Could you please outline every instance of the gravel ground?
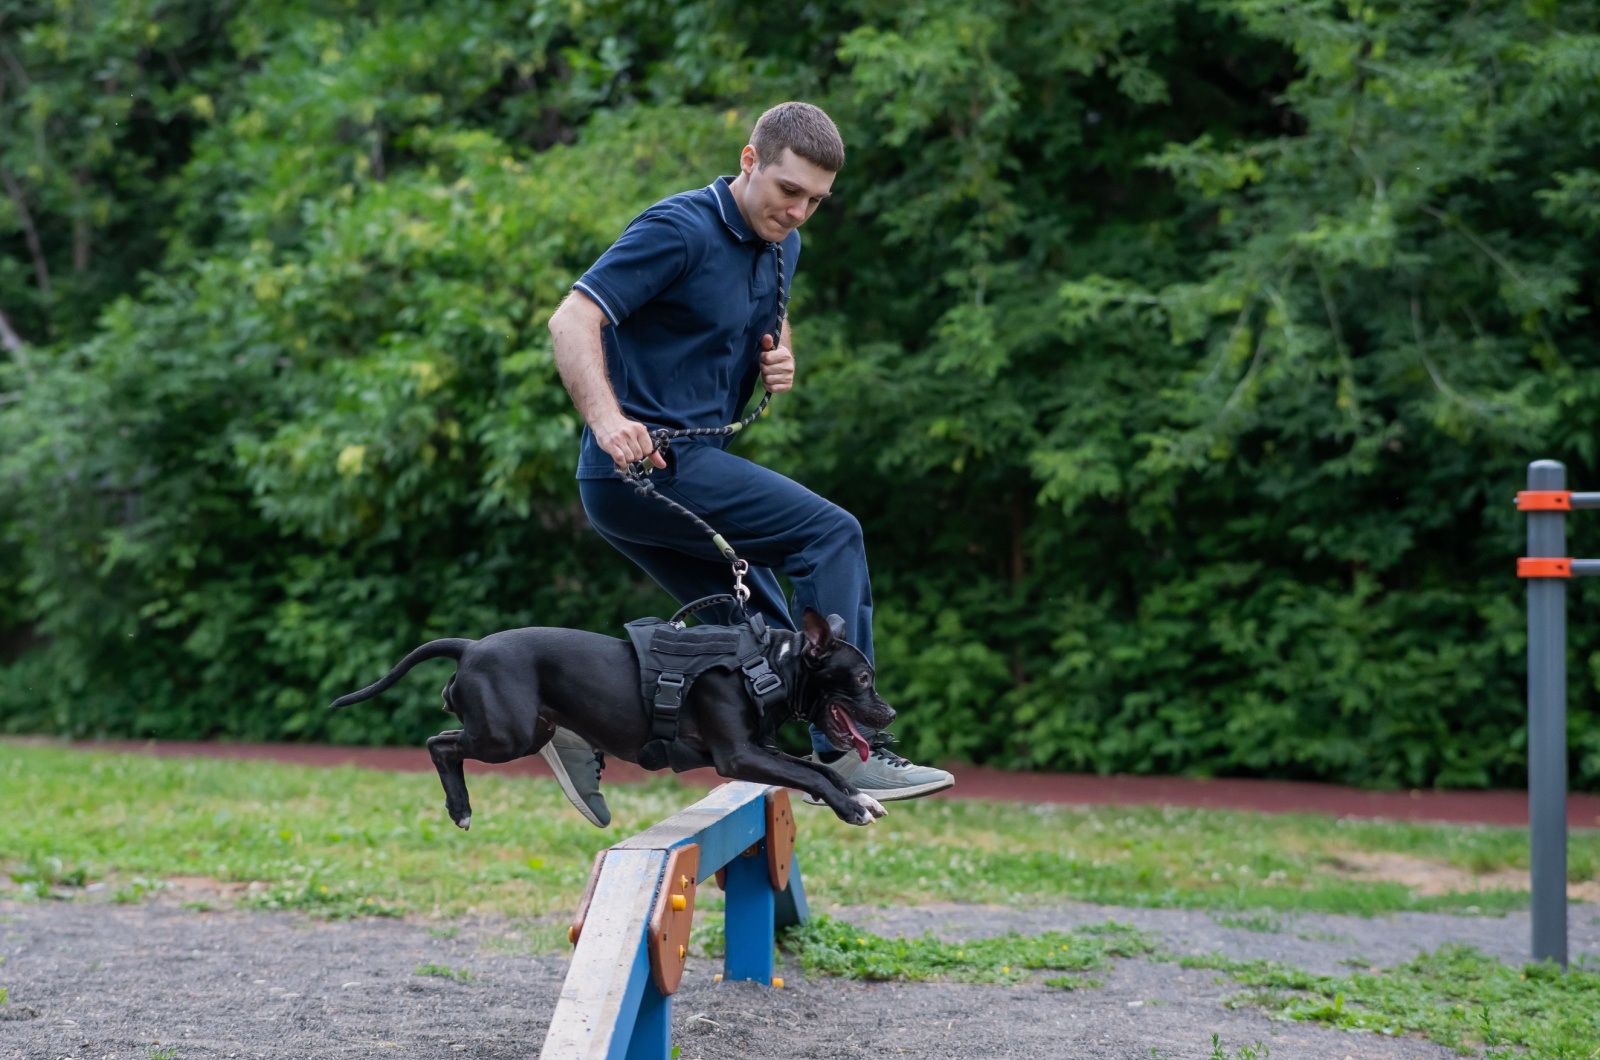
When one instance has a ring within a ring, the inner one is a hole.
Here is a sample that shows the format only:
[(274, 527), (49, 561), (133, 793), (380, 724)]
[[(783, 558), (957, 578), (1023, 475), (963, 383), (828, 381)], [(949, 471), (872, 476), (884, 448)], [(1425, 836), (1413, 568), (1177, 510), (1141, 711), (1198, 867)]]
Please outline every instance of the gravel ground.
[[(11, 1004), (0, 1007), (0, 1058), (34, 1060), (419, 1057), (522, 1058), (536, 1056), (567, 965), (563, 956), (528, 956), (529, 924), (482, 920), (443, 930), (420, 922), (377, 920), (325, 923), (286, 914), (194, 911), (158, 899), (136, 907), (84, 902), (0, 903), (0, 984)], [(806, 981), (791, 967), (784, 990), (712, 981), (715, 962), (692, 959), (673, 1007), (682, 1060), (907, 1056), (1022, 1058), (1103, 1057), (1148, 1060), (1153, 1049), (1172, 1060), (1209, 1058), (1213, 1032), (1231, 1049), (1261, 1040), (1280, 1058), (1440, 1058), (1456, 1055), (1427, 1041), (1347, 1034), (1304, 1024), (1274, 1023), (1253, 1009), (1229, 1011), (1220, 1002), (1236, 990), (1211, 973), (1143, 960), (1119, 961), (1103, 989), (1067, 993), (1037, 985), (1007, 987)], [(1388, 964), (1448, 941), (1466, 941), (1514, 962), (1526, 952), (1527, 917), (1475, 918), (1412, 914), (1376, 919), (1316, 915), (1255, 923), (1268, 931), (1232, 928), (1204, 913), (1069, 905), (1026, 911), (964, 906), (835, 910), (835, 914), (876, 932), (972, 937), (1010, 930), (1035, 931), (1114, 919), (1149, 930), (1175, 952), (1222, 952), (1239, 957), (1275, 957), (1315, 971), (1341, 972), (1341, 959)], [(1600, 906), (1572, 906), (1572, 953), (1600, 956)], [(427, 964), (471, 972), (469, 982), (415, 973)]]

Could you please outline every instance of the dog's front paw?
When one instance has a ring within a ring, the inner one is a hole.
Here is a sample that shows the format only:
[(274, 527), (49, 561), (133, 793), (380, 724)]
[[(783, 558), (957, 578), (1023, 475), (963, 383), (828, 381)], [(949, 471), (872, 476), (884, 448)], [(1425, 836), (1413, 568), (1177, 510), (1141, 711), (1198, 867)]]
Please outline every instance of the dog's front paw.
[(838, 816), (847, 823), (858, 826), (869, 825), (887, 812), (875, 799), (858, 792), (837, 811)]
[(858, 792), (854, 799), (857, 805), (871, 814), (872, 818), (880, 818), (886, 815), (887, 811), (882, 804), (864, 793)]

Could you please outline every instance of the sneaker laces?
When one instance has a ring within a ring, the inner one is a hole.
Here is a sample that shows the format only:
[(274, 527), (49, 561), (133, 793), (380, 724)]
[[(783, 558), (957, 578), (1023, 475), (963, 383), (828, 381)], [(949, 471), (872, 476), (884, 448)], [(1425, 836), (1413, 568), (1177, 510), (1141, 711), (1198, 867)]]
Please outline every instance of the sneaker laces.
[(896, 737), (890, 732), (886, 730), (880, 730), (873, 737), (869, 743), (870, 752), (871, 756), (894, 768), (902, 768), (909, 767), (912, 763), (908, 760), (887, 749), (890, 744), (897, 742)]

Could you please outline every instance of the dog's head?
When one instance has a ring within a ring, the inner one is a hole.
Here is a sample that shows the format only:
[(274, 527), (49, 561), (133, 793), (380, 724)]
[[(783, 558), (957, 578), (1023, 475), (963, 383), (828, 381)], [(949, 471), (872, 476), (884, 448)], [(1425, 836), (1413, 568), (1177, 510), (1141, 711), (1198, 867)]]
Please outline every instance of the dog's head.
[(807, 607), (803, 614), (804, 647), (801, 652), (801, 664), (808, 672), (805, 713), (809, 721), (822, 728), (836, 749), (856, 752), (864, 761), (869, 755), (869, 744), (857, 726), (882, 730), (893, 721), (896, 712), (875, 692), (873, 667), (861, 651), (842, 638), (843, 620), (836, 615), (824, 616)]

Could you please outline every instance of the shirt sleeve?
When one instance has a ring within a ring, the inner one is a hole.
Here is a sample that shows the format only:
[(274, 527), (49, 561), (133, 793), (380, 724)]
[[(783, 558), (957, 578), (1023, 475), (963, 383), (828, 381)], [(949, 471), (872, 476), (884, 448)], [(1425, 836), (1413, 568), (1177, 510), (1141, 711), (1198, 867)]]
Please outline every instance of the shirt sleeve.
[(686, 267), (687, 246), (676, 226), (663, 218), (646, 216), (635, 220), (618, 239), (573, 286), (597, 302), (613, 325), (619, 324), (681, 277)]

